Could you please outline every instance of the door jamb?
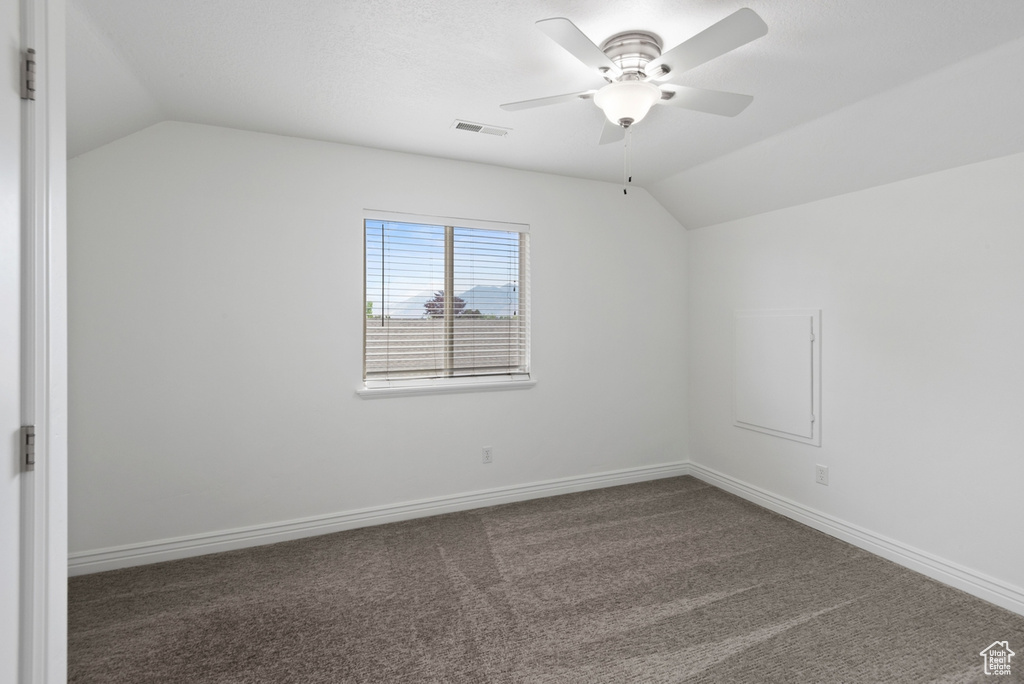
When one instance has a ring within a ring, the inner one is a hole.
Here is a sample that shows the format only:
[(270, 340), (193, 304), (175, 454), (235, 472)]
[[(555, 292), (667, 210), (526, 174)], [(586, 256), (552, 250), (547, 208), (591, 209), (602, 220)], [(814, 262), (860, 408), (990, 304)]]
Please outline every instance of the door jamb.
[(65, 0), (21, 0), (23, 49), (36, 49), (36, 100), (22, 102), (23, 309), (22, 406), (23, 423), (36, 425), (36, 464), (34, 470), (22, 472), (21, 658), (19, 680), (25, 684), (57, 684), (67, 679), (67, 300), (66, 231)]

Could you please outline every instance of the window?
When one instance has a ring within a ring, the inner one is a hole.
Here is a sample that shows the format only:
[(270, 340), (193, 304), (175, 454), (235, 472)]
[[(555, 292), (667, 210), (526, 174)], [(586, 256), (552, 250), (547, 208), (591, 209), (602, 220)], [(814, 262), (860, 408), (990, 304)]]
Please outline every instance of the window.
[(476, 383), (512, 383), (529, 380), (528, 237), (525, 226), (474, 221), (437, 223), (376, 218), (365, 220), (365, 269), (364, 382), (367, 389), (461, 386)]

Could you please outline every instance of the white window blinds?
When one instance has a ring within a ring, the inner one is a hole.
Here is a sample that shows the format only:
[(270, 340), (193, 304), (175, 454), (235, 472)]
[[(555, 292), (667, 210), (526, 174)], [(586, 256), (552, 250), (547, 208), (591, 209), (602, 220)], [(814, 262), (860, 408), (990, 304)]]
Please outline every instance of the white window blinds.
[(516, 380), (528, 377), (529, 337), (527, 304), (528, 236), (525, 232), (366, 219), (365, 224), (365, 269), (364, 380), (367, 387), (393, 386), (397, 383), (483, 376), (496, 380), (503, 376)]

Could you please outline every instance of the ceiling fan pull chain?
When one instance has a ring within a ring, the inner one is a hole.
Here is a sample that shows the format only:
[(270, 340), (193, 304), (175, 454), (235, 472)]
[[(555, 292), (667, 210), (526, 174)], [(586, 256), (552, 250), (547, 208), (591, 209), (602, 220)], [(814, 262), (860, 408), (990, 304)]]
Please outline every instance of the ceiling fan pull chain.
[(624, 194), (627, 194), (627, 187), (632, 183), (631, 166), (631, 135), (632, 127), (625, 127), (624, 146), (624, 175), (623, 190)]

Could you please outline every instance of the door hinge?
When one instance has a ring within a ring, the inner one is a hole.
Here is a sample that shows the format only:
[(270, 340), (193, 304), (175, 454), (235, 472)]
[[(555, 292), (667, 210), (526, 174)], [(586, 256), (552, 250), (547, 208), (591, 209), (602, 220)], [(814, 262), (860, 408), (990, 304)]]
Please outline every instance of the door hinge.
[(35, 49), (30, 48), (25, 51), (22, 57), (21, 70), (21, 98), (27, 100), (35, 100), (36, 84), (36, 68), (37, 62)]
[(35, 465), (35, 430), (34, 426), (22, 426), (20, 432), (20, 445), (22, 464), (27, 469), (32, 469)]

